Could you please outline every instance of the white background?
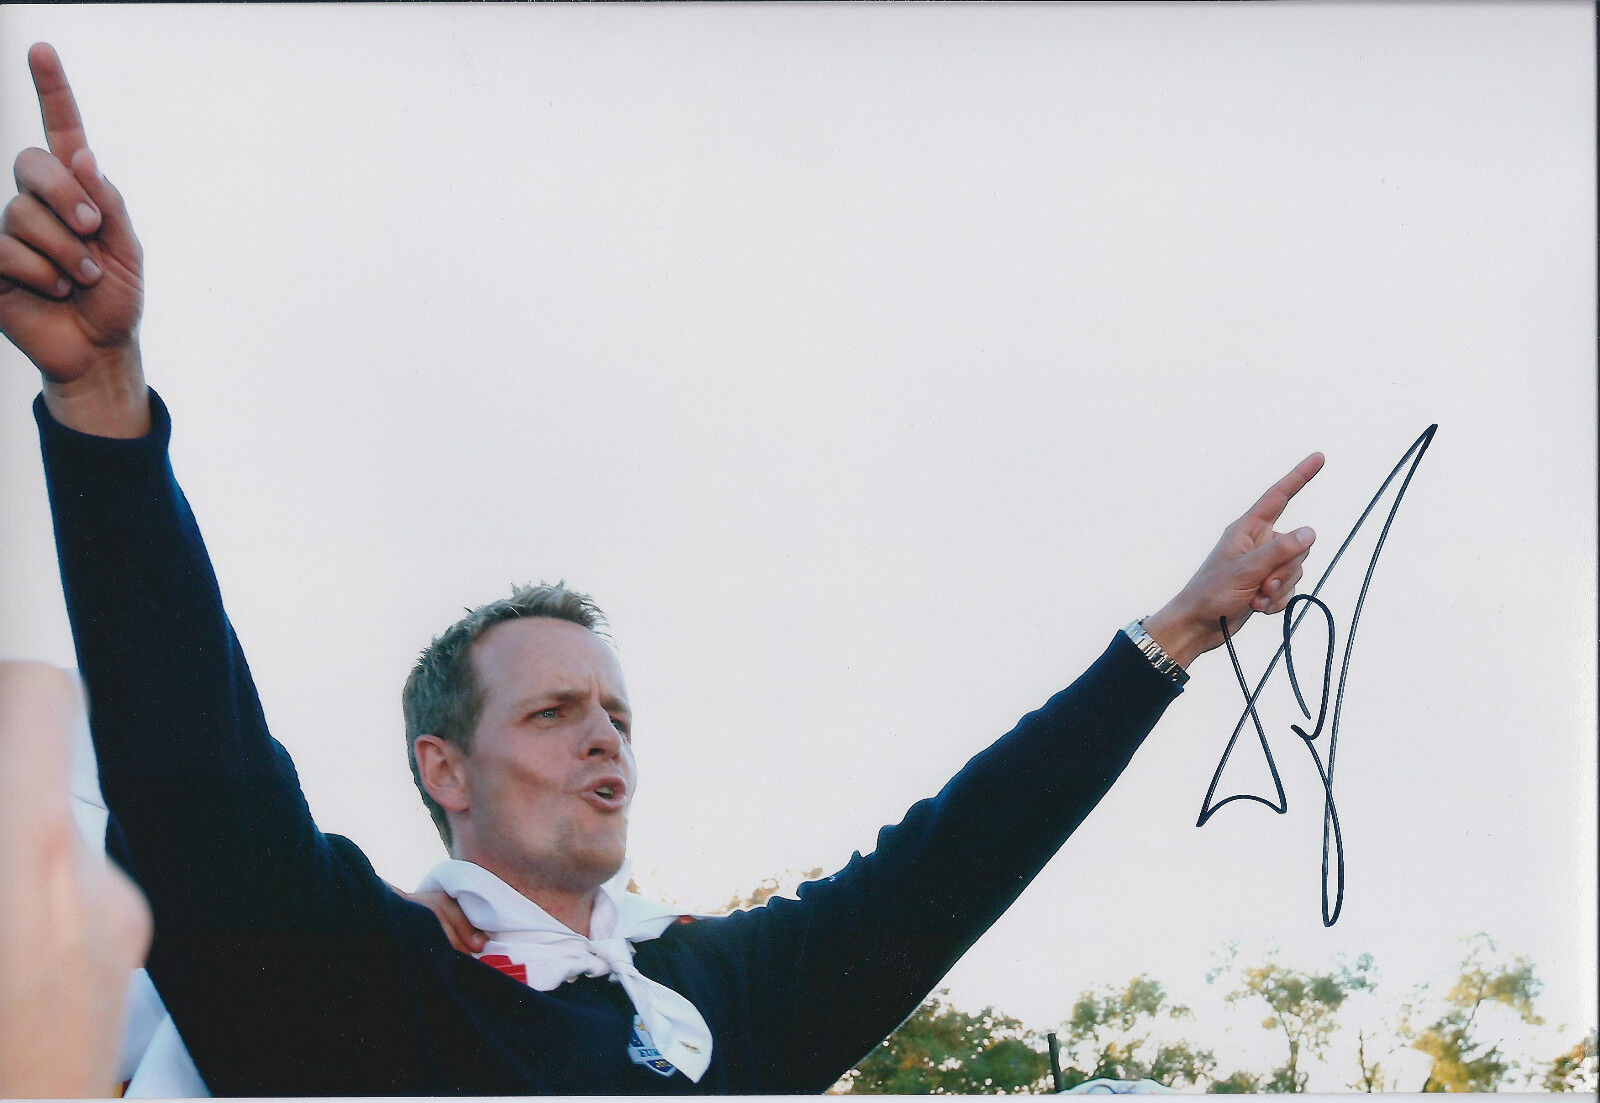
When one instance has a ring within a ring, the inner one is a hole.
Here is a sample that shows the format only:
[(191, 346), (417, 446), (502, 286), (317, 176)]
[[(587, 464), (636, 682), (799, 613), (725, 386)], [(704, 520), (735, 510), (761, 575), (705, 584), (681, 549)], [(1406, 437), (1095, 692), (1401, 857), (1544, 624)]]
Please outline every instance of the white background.
[[(1210, 655), (1102, 807), (949, 980), (958, 1001), (1054, 1026), (1081, 989), (1149, 972), (1202, 1014), (1187, 1034), (1219, 1049), (1223, 1069), (1282, 1060), (1256, 1009), (1229, 1016), (1203, 974), (1229, 938), (1320, 969), (1338, 952), (1375, 954), (1390, 1001), (1459, 960), (1462, 938), (1483, 929), (1540, 967), (1547, 1058), (1592, 1026), (1595, 1001), (1595, 145), (1592, 5), (817, 6), (14, 8), (0, 12), (2, 156), (42, 141), (24, 51), (39, 38), (58, 46), (104, 170), (125, 192), (149, 260), (144, 362), (175, 417), (173, 460), (202, 525), (276, 735), (292, 752), (321, 825), (356, 838), (387, 878), (409, 887), (442, 853), (406, 769), (397, 693), (416, 652), (461, 611), (530, 580), (566, 578), (609, 610), (634, 699), (642, 780), (631, 845), (638, 880), (687, 907), (710, 907), (784, 869), (834, 868), (1093, 659), (1119, 626), (1162, 605), (1258, 493), (1312, 449), (1329, 461), (1280, 526), (1315, 525), (1318, 573), (1391, 467), (1430, 422), (1440, 424), (1379, 559), (1351, 658), (1335, 781), (1348, 865), (1344, 916), (1329, 930), (1319, 920), (1321, 791), (1280, 672), (1262, 710), (1290, 800), (1286, 817), (1246, 803), (1193, 825), (1242, 699), (1224, 654)], [(10, 346), (0, 349), (0, 652), (72, 663), (30, 413), (38, 377)], [(1344, 635), (1376, 530), (1368, 523), (1325, 591)], [(1259, 748), (1243, 738), (1221, 792), (1267, 789)], [(1257, 619), (1239, 641), (1247, 670), (1262, 669), (1279, 627)], [(1355, 1067), (1343, 1056), (1311, 1086), (1344, 1089)], [(1318, 631), (1301, 659), (1315, 693)]]

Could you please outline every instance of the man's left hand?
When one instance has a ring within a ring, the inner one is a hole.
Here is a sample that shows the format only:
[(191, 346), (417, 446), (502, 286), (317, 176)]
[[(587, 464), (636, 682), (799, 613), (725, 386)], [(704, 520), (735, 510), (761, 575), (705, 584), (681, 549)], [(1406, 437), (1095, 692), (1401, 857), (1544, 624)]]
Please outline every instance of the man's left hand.
[(1321, 452), (1311, 454), (1265, 493), (1249, 511), (1225, 529), (1222, 538), (1183, 590), (1157, 613), (1144, 620), (1146, 632), (1181, 666), (1186, 668), (1196, 657), (1223, 644), (1221, 621), (1226, 616), (1228, 635), (1236, 633), (1254, 611), (1270, 615), (1283, 611), (1294, 593), (1316, 533), (1306, 526), (1287, 533), (1276, 533), (1273, 527), (1292, 498), (1316, 475), (1325, 462)]

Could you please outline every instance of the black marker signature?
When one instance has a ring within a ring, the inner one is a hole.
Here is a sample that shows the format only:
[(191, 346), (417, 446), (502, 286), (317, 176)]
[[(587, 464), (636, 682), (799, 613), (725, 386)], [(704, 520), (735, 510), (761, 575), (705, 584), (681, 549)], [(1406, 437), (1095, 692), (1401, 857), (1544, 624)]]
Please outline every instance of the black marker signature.
[[(1235, 726), (1208, 789), (1196, 826), (1201, 827), (1222, 807), (1235, 800), (1254, 800), (1283, 815), (1287, 810), (1286, 796), (1255, 704), (1280, 657), (1284, 659), (1295, 698), (1306, 719), (1311, 716), (1301, 692), (1292, 657), (1291, 637), (1313, 606), (1321, 611), (1326, 622), (1327, 638), (1322, 695), (1314, 730), (1308, 733), (1296, 723), (1290, 728), (1303, 740), (1317, 768), (1324, 790), (1322, 873), (1322, 918), (1325, 926), (1333, 926), (1342, 910), (1345, 865), (1342, 839), (1333, 793), (1333, 773), (1342, 704), (1357, 625), (1376, 563), (1405, 492), (1438, 427), (1431, 424), (1400, 459), (1366, 507), (1309, 594), (1296, 594), (1283, 611), (1283, 641), (1252, 692), (1249, 687), (1223, 619), (1221, 623), (1224, 640), (1245, 700), (1245, 710)], [(1381, 497), (1410, 459), (1410, 463), (1377, 540), (1352, 616), (1329, 730), (1327, 763), (1322, 761), (1314, 745), (1324, 728), (1335, 647), (1335, 619), (1327, 606), (1317, 595)], [(1277, 804), (1255, 794), (1233, 794), (1216, 803), (1211, 803), (1225, 766), (1247, 718), (1253, 721), (1277, 794)], [(1336, 891), (1331, 915), (1328, 894), (1330, 842), (1336, 861)], [(1307, 606), (1294, 616), (1297, 603)]]

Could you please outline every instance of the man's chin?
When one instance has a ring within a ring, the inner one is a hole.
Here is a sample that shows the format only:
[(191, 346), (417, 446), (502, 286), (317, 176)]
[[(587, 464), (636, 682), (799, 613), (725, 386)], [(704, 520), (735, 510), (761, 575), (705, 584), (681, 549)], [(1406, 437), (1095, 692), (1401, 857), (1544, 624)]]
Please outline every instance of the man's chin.
[(616, 846), (598, 847), (583, 856), (582, 866), (584, 873), (584, 880), (597, 886), (609, 881), (621, 871), (626, 863), (625, 845), (620, 844)]

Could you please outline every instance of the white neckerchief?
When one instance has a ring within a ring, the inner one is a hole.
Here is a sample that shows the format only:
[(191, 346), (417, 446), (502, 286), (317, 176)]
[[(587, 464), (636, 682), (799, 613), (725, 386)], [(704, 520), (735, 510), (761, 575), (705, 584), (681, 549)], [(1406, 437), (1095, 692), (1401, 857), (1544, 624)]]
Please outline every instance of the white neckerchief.
[(548, 992), (579, 976), (608, 977), (622, 985), (660, 1054), (692, 1081), (698, 1082), (709, 1065), (712, 1049), (711, 1031), (700, 1013), (684, 996), (642, 974), (633, 964), (634, 943), (656, 938), (679, 918), (679, 911), (625, 891), (626, 869), (602, 886), (596, 897), (587, 938), (570, 929), (487, 870), (470, 862), (451, 859), (436, 865), (419, 886), (417, 892), (441, 890), (454, 898), (468, 919), (490, 939), (477, 956), (502, 955), (525, 967), (529, 986)]

